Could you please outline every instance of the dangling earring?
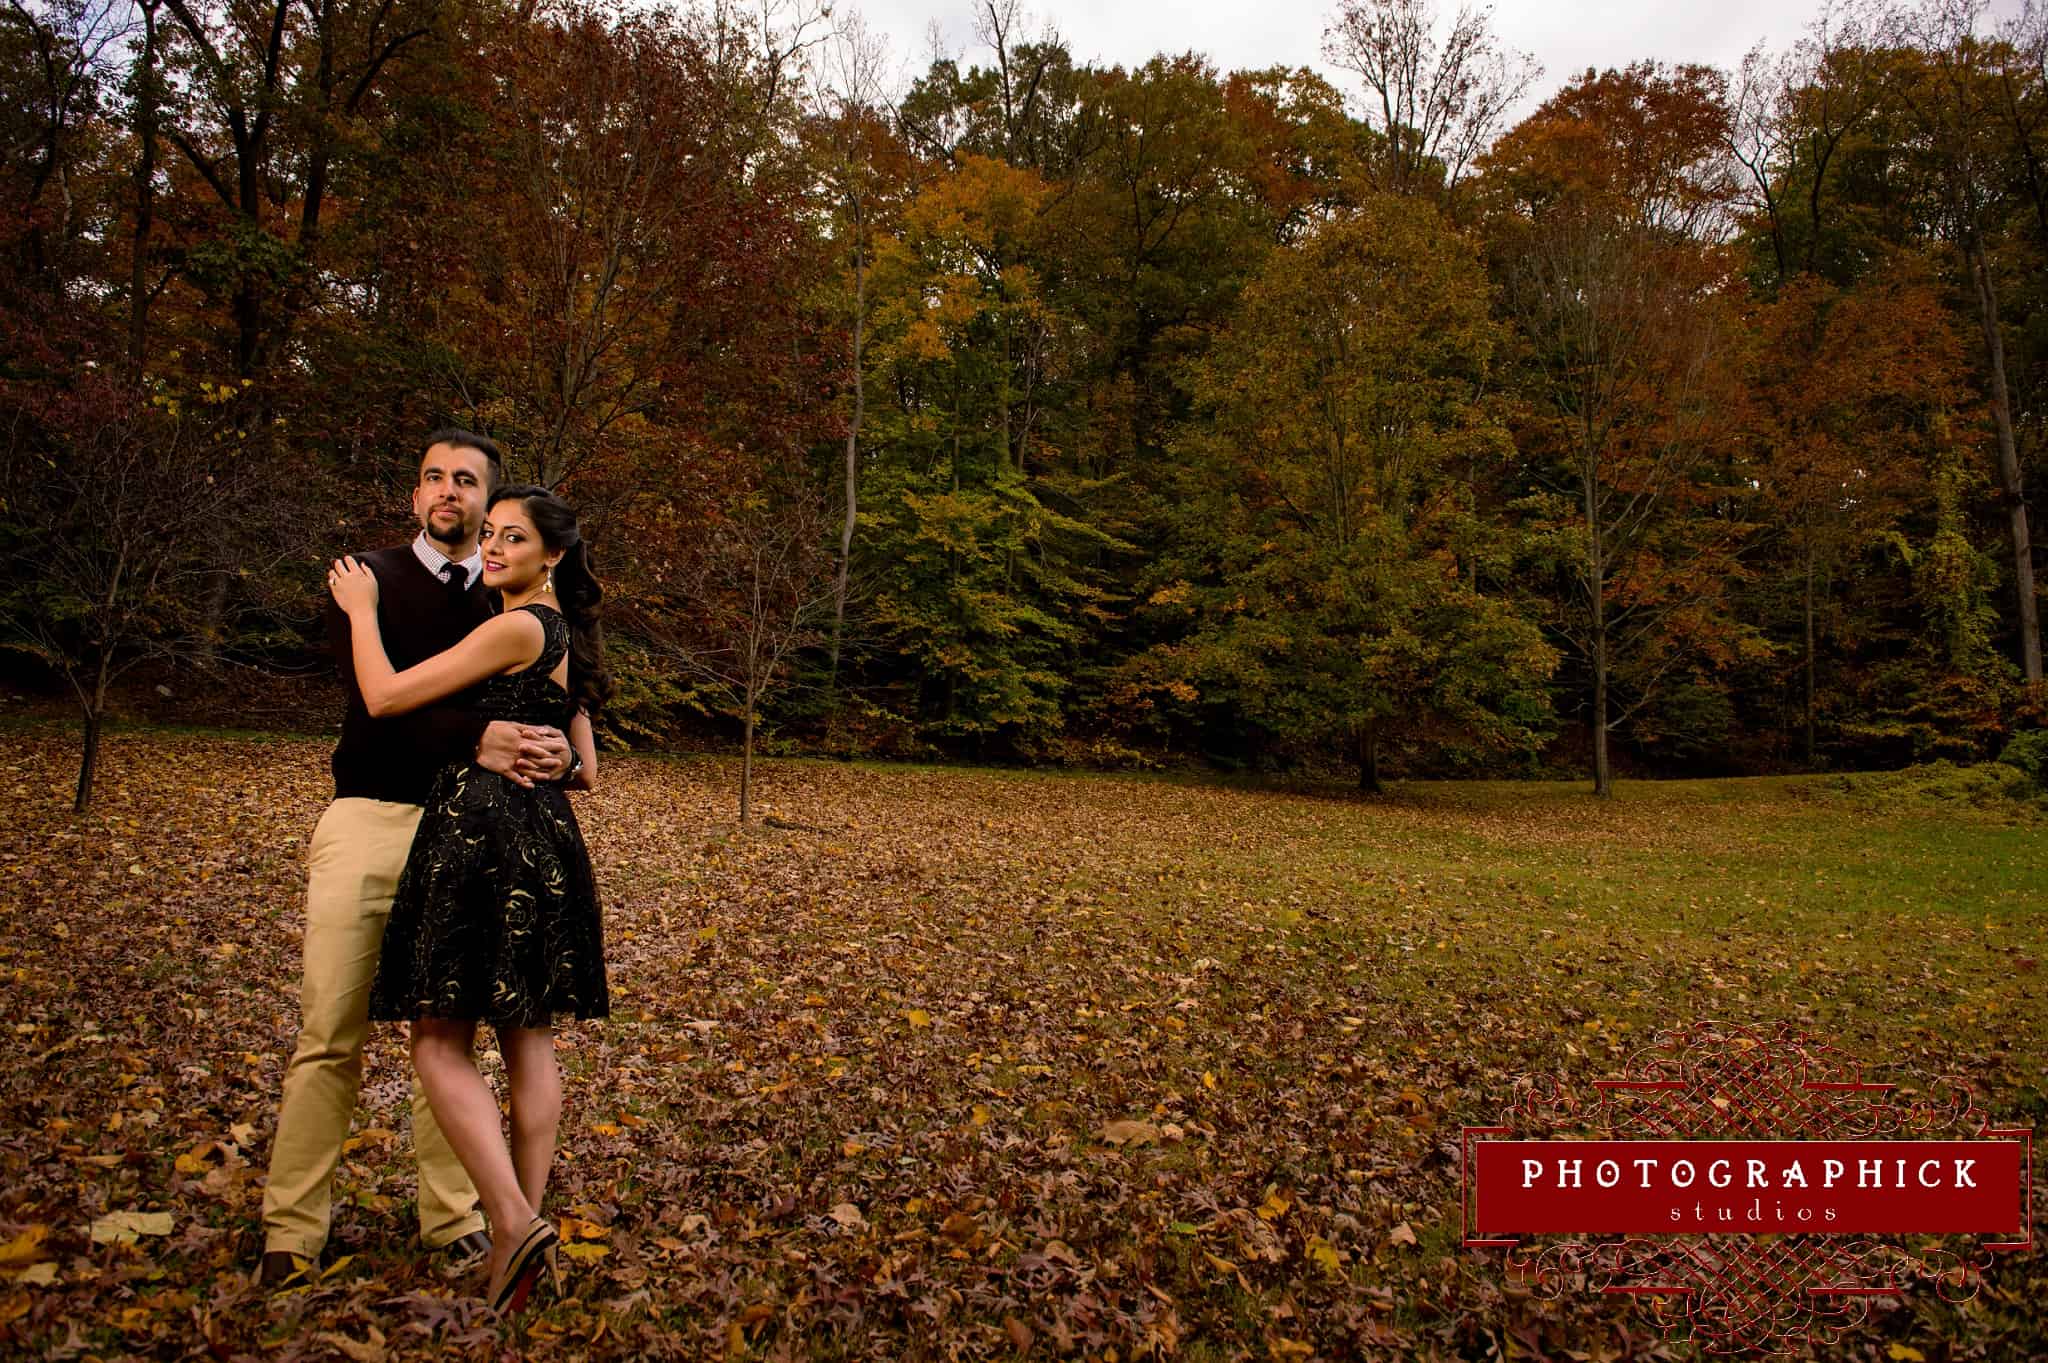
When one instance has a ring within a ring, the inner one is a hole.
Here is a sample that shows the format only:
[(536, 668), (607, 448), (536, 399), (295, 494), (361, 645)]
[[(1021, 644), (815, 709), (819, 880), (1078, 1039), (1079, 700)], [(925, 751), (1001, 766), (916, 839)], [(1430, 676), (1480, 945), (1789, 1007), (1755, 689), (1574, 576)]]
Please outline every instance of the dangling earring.
[(555, 589), (552, 569), (552, 565), (549, 565), (546, 579), (543, 586), (543, 591), (548, 594), (554, 594)]

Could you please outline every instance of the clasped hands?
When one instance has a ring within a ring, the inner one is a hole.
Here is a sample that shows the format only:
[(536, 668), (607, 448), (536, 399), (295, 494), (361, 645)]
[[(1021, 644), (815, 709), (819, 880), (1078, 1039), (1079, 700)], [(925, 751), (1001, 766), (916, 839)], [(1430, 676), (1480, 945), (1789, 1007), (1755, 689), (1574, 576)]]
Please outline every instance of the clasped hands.
[(494, 721), (486, 729), (478, 745), (475, 760), (481, 766), (525, 787), (533, 787), (536, 783), (557, 781), (567, 774), (572, 756), (572, 748), (566, 737), (556, 728)]

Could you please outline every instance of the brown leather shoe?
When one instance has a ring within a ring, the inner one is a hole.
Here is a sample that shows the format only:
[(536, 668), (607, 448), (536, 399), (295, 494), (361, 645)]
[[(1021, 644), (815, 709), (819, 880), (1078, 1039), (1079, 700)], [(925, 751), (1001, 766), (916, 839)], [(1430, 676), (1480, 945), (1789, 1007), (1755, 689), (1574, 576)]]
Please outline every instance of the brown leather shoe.
[(311, 1281), (314, 1260), (288, 1251), (267, 1251), (262, 1257), (255, 1276), (256, 1285), (272, 1292), (286, 1290), (307, 1285)]
[(491, 1249), (490, 1237), (484, 1231), (475, 1231), (462, 1236), (439, 1248), (441, 1259), (439, 1270), (445, 1277), (454, 1278), (469, 1272), (487, 1262)]

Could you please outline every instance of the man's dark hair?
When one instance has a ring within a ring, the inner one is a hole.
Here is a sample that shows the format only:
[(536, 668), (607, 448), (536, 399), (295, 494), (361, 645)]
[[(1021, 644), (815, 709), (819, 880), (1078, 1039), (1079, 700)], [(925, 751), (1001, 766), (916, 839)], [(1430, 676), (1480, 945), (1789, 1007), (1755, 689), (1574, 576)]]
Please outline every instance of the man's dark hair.
[(457, 448), (467, 448), (482, 453), (486, 458), (489, 469), (489, 489), (495, 487), (503, 478), (503, 460), (498, 445), (491, 438), (462, 428), (444, 427), (429, 434), (420, 447), (419, 460), (423, 460), (430, 449), (439, 444), (447, 444)]

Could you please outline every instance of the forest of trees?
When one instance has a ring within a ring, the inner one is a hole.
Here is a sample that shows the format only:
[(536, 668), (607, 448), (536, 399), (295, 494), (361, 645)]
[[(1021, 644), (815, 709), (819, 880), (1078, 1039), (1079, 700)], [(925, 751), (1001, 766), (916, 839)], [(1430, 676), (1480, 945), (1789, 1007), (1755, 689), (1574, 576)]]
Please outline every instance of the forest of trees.
[(752, 730), (816, 751), (1108, 764), (1165, 758), (1390, 774), (1689, 773), (1874, 766), (1990, 756), (2045, 715), (2032, 525), (2048, 454), (2048, 7), (1996, 15), (1976, 0), (1828, 7), (1789, 51), (1757, 50), (1735, 70), (1658, 63), (1544, 76), (1474, 12), (1438, 13), (1428, 0), (1338, 0), (1322, 39), (1330, 70), (1229, 70), (1203, 54), (1163, 54), (1135, 69), (1087, 65), (1015, 0), (982, 0), (973, 48), (910, 77), (851, 12), (788, 1), (666, 10), (549, 0), (7, 0), (0, 51), (0, 681), (78, 703), (88, 752), (124, 685), (176, 675), (202, 693), (317, 663), (316, 595), (326, 558), (396, 538), (422, 434), (451, 421), (495, 435), (516, 479), (554, 485), (581, 507), (602, 576), (620, 693), (604, 724), (614, 743)]

